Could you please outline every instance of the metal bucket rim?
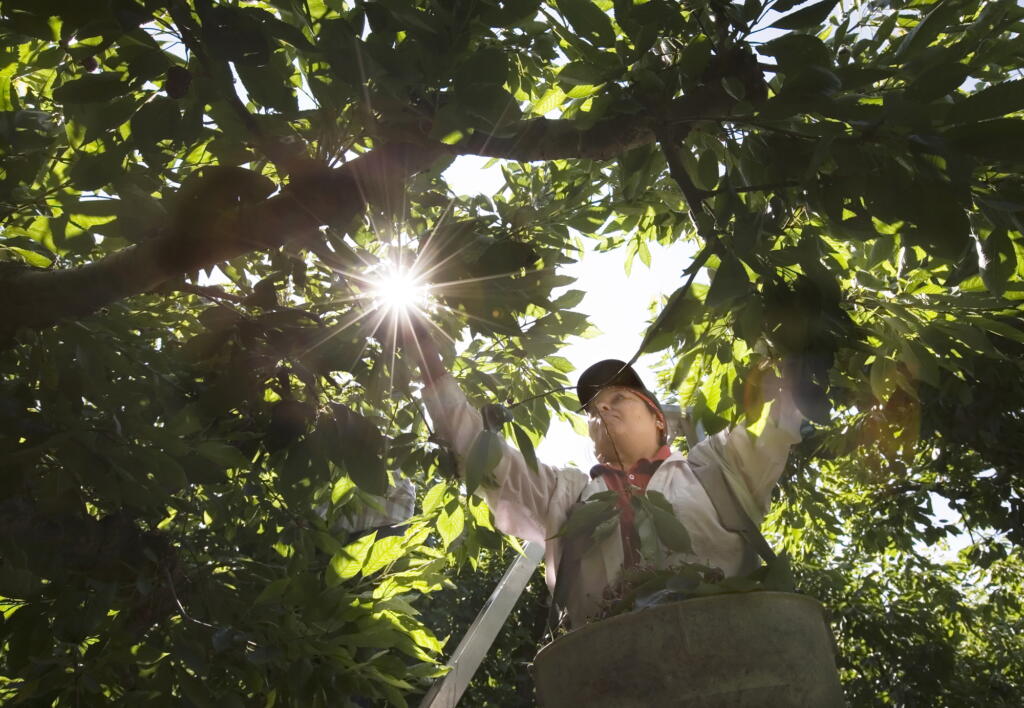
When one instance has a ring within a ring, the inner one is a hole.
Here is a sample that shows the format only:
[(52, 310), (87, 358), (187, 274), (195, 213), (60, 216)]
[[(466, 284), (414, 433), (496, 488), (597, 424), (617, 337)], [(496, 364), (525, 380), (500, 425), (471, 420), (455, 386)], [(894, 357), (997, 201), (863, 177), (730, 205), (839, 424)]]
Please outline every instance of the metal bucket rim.
[(536, 656), (535, 661), (548, 651), (568, 644), (583, 640), (585, 636), (598, 631), (604, 631), (617, 624), (634, 622), (636, 616), (642, 613), (662, 611), (682, 605), (707, 604), (711, 603), (734, 602), (754, 596), (785, 602), (798, 602), (816, 607), (821, 614), (822, 620), (827, 623), (824, 606), (815, 597), (805, 594), (771, 590), (755, 590), (746, 592), (722, 593), (691, 598), (657, 605), (616, 615), (602, 620), (591, 622), (552, 641), (540, 648)]

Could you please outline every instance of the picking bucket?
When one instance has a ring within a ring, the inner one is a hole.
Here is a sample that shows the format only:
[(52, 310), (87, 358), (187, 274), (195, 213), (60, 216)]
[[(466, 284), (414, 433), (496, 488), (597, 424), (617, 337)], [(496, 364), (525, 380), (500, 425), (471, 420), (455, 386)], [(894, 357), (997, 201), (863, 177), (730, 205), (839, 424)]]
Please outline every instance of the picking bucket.
[(533, 666), (539, 704), (545, 708), (664, 708), (668, 706), (694, 708), (838, 708), (845, 705), (835, 664), (835, 645), (820, 603), (807, 596), (783, 592), (762, 591), (746, 593), (715, 595), (652, 607), (587, 625), (560, 638), (540, 650)]

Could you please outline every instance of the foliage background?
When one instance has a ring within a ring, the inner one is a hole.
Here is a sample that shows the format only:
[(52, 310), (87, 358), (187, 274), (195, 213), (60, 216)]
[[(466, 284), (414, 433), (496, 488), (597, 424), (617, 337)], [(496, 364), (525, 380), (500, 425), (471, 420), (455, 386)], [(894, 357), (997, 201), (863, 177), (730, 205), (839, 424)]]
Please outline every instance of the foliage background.
[[(646, 262), (653, 242), (691, 241), (699, 248), (647, 328), (640, 349), (664, 354), (659, 390), (694, 410), (708, 432), (739, 422), (756, 431), (766, 409), (758, 379), (779, 361), (815, 431), (793, 457), (766, 530), (792, 555), (801, 584), (831, 610), (846, 691), (855, 705), (1021, 704), (1022, 376), (1024, 104), (1020, 41), (1024, 11), (1013, 1), (768, 2), (577, 0), (284, 0), (220, 2), (209, 0), (6, 0), (0, 9), (0, 223), (0, 457), (0, 698), (16, 704), (404, 705), (438, 675), (445, 636), (506, 560), (484, 507), (460, 496), (450, 454), (433, 439), (416, 402), (417, 386), (371, 295), (388, 262), (412, 263), (435, 289), (433, 315), (450, 369), (479, 404), (517, 402), (566, 385), (573, 370), (558, 349), (588, 325), (561, 267), (577, 257), (582, 239)], [(417, 514), (399, 535), (350, 534), (342, 520), (366, 511), (398, 472), (419, 483)], [(524, 700), (507, 672), (527, 655), (527, 634), (514, 634), (484, 671), (473, 700), (505, 706)], [(499, 159), (507, 185), (498, 195), (456, 197), (443, 172), (461, 154)], [(573, 406), (570, 395), (556, 392), (513, 409), (524, 448)], [(955, 555), (940, 548), (966, 533), (971, 542)], [(960, 517), (941, 520), (933, 511), (940, 500)], [(224, 284), (205, 278), (216, 265)]]

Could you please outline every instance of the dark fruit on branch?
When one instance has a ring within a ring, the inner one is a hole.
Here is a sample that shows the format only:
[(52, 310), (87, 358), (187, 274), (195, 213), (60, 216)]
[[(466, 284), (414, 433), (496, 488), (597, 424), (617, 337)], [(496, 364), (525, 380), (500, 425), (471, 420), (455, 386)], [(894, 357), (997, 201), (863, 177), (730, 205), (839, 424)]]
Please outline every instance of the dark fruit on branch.
[(175, 99), (181, 99), (186, 95), (190, 86), (192, 80), (192, 76), (188, 69), (180, 66), (173, 66), (168, 69), (164, 85), (165, 91), (168, 97)]

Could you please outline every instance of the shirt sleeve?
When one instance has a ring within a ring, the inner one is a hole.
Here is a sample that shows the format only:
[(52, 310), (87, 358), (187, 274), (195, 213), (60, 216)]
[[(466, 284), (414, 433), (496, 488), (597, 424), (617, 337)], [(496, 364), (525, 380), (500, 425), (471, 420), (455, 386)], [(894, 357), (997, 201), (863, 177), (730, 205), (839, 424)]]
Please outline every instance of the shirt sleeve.
[[(494, 471), (496, 487), (483, 486), (476, 492), (484, 497), (494, 514), (496, 527), (501, 531), (527, 540), (543, 543), (558, 530), (549, 528), (552, 519), (562, 518), (586, 486), (587, 477), (576, 469), (562, 469), (539, 462), (537, 473), (530, 469), (520, 452), (504, 442), (502, 458)], [(481, 414), (468, 400), (450, 375), (445, 375), (424, 390), (423, 398), (438, 435), (450, 444), (462, 462), (483, 426)]]
[(791, 446), (801, 440), (799, 430), (803, 418), (788, 395), (782, 394), (773, 403), (769, 419), (760, 435), (754, 436), (742, 425), (720, 432), (700, 442), (689, 452), (688, 461), (691, 466), (718, 465), (730, 486), (746, 512), (756, 523), (760, 523), (768, 509), (772, 489), (784, 470)]
[[(396, 483), (390, 486), (384, 496), (371, 495), (375, 505), (359, 504), (359, 511), (350, 516), (342, 514), (333, 528), (351, 532), (364, 531), (379, 527), (393, 526), (403, 524), (415, 514), (416, 485), (410, 480), (396, 473)], [(325, 505), (324, 510), (318, 513), (322, 514), (327, 510)]]

